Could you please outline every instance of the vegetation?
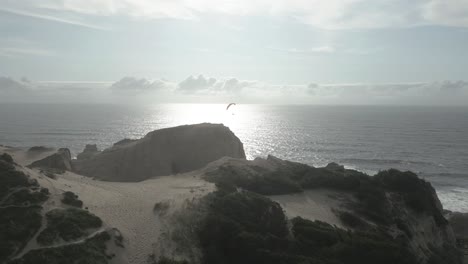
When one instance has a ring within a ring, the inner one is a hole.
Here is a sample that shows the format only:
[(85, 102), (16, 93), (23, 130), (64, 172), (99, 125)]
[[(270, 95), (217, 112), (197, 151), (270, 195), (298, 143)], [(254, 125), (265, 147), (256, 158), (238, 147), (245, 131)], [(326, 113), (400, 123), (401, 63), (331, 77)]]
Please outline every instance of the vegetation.
[(284, 161), (282, 165), (272, 172), (257, 166), (251, 166), (245, 167), (225, 165), (207, 174), (205, 178), (223, 189), (232, 191), (239, 188), (265, 195), (274, 195), (301, 192), (306, 189), (327, 188), (353, 193), (358, 202), (354, 204), (355, 211), (371, 220), (384, 225), (390, 225), (394, 223), (387, 194), (392, 193), (400, 195), (407, 206), (417, 213), (433, 216), (438, 225), (446, 225), (447, 221), (438, 207), (435, 192), (430, 183), (418, 178), (416, 174), (409, 172), (403, 172), (393, 169), (380, 172), (374, 176), (370, 176), (358, 171), (345, 169), (341, 166), (333, 163), (323, 168), (316, 168), (302, 164)]
[(167, 211), (169, 208), (169, 203), (166, 201), (163, 201), (155, 203), (153, 210), (156, 213), (160, 215), (164, 215)]
[(149, 258), (149, 263), (154, 264), (189, 264), (189, 262), (185, 260), (176, 260), (165, 257), (162, 257), (158, 259), (156, 259), (155, 255), (151, 255)]
[(350, 264), (357, 263), (364, 264), (379, 263), (383, 264), (402, 263), (417, 263), (414, 257), (409, 251), (403, 241), (396, 240), (391, 237), (377, 231), (371, 232), (351, 232), (340, 229), (319, 221), (311, 221), (300, 218), (296, 218), (292, 220), (293, 224), (293, 233), (296, 238), (296, 253), (321, 261), (315, 263), (343, 263)]
[(432, 248), (431, 251), (435, 253), (430, 257), (427, 263), (430, 264), (444, 264), (448, 263), (453, 264), (461, 264), (465, 263), (463, 260), (463, 252), (457, 248), (452, 245), (451, 245), (444, 243), (442, 249)]
[(279, 263), (341, 264), (408, 263), (416, 263), (414, 259), (402, 241), (395, 240), (377, 231), (367, 233), (346, 231), (318, 221), (314, 222), (300, 218), (295, 218), (291, 221), (292, 227), (292, 235), (289, 231), (288, 223), (280, 206), (267, 198), (248, 191), (237, 191), (221, 190), (206, 197), (207, 215), (198, 226), (198, 235), (204, 255), (203, 263), (207, 264), (262, 263), (281, 264)]
[(42, 209), (41, 204), (48, 198), (49, 194), (48, 190), (44, 188), (40, 188), (37, 182), (29, 179), (23, 172), (16, 170), (13, 159), (7, 153), (0, 155), (0, 250), (0, 263), (4, 262), (10, 257), (19, 252), (41, 227), (41, 211)]
[(302, 188), (296, 183), (281, 173), (269, 173), (263, 168), (254, 166), (250, 167), (251, 171), (238, 167), (227, 165), (225, 165), (218, 168), (218, 170), (211, 172), (206, 175), (206, 179), (226, 188), (240, 188), (264, 195), (275, 195), (302, 192)]
[(112, 257), (106, 254), (106, 247), (105, 243), (110, 240), (111, 236), (106, 232), (102, 232), (88, 239), (81, 243), (68, 245), (60, 247), (49, 248), (33, 250), (24, 255), (22, 258), (9, 262), (9, 264), (53, 264), (72, 263), (79, 264), (83, 263), (90, 264), (107, 264)]
[(38, 231), (41, 226), (41, 206), (35, 205), (36, 206), (22, 207), (12, 207), (0, 208), (0, 263), (4, 263), (11, 256), (18, 253), (34, 235)]
[(358, 216), (350, 212), (344, 211), (340, 211), (336, 213), (338, 213), (338, 216), (342, 223), (351, 228), (356, 229), (367, 229), (367, 228), (369, 225), (362, 219)]
[(442, 209), (438, 205), (437, 196), (434, 189), (431, 184), (421, 179), (419, 179), (417, 175), (411, 172), (403, 172), (393, 169), (380, 172), (373, 178), (377, 183), (383, 186), (387, 190), (400, 194), (403, 198), (408, 207), (419, 213), (425, 213), (433, 216), (436, 223), (440, 226), (444, 226), (448, 224), (448, 222), (443, 215)]
[(12, 192), (10, 194), (7, 198), (3, 200), (2, 206), (12, 205), (19, 206), (26, 206), (34, 204), (39, 205), (41, 204), (48, 199), (49, 195), (49, 192), (47, 188), (41, 188), (40, 191), (36, 191), (29, 189), (19, 189)]
[(77, 198), (79, 197), (74, 193), (70, 191), (67, 191), (63, 193), (63, 197), (61, 200), (62, 203), (72, 206), (80, 208), (82, 208), (83, 204), (83, 202)]
[[(37, 182), (30, 180), (27, 175), (22, 172), (17, 170), (12, 162), (6, 161), (5, 162), (4, 157), (0, 159), (0, 200), (2, 200), (8, 193), (16, 188), (38, 186)], [(10, 155), (6, 154), (2, 154), (5, 155)]]
[(284, 246), (287, 246), (286, 238), (288, 235), (288, 231), (286, 218), (280, 206), (276, 203), (260, 195), (250, 192), (224, 192), (220, 191), (210, 195), (206, 199), (206, 205), (208, 209), (208, 213), (206, 217), (199, 226), (198, 234), (204, 255), (204, 263), (268, 263), (260, 261), (264, 249), (271, 249), (275, 248), (279, 250)]
[(55, 209), (46, 213), (47, 223), (47, 227), (41, 232), (37, 238), (38, 243), (42, 245), (50, 245), (57, 241), (59, 238), (65, 241), (72, 241), (83, 237), (89, 234), (89, 229), (98, 228), (102, 226), (102, 222), (100, 218), (84, 210), (73, 208), (69, 208), (67, 209)]
[(15, 162), (14, 161), (12, 157), (8, 154), (6, 153), (4, 153), (0, 155), (0, 160), (2, 160), (3, 161), (11, 164)]

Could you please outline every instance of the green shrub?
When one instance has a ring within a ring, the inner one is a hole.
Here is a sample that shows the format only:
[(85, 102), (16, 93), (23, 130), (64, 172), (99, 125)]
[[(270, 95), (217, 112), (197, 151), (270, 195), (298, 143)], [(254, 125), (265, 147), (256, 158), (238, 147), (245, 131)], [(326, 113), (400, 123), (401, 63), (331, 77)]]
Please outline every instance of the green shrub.
[(106, 232), (102, 232), (88, 239), (81, 243), (57, 247), (32, 250), (19, 259), (10, 262), (9, 264), (61, 264), (65, 263), (90, 264), (107, 264), (112, 257), (106, 254), (106, 242), (110, 240), (110, 235)]
[(341, 211), (337, 212), (339, 218), (343, 224), (351, 228), (359, 229), (363, 229), (368, 227), (368, 224), (358, 216), (350, 212), (344, 211)]
[(14, 162), (14, 161), (11, 155), (7, 154), (8, 153), (4, 153), (0, 155), (0, 160), (4, 161), (8, 163), (13, 164)]
[(244, 192), (235, 192), (231, 193), (217, 192), (208, 196), (206, 200), (208, 211), (207, 215), (200, 224), (197, 232), (204, 255), (204, 263), (255, 263), (258, 258), (260, 249), (279, 249), (285, 246), (285, 241), (288, 234), (287, 222), (284, 214), (280, 206), (276, 203), (265, 197), (246, 191)]
[(80, 208), (82, 208), (83, 204), (83, 202), (77, 198), (79, 197), (74, 193), (70, 191), (67, 191), (63, 193), (63, 198), (61, 199), (62, 203), (72, 206)]
[(400, 194), (403, 198), (408, 207), (412, 208), (416, 212), (432, 215), (437, 225), (444, 226), (448, 224), (448, 222), (443, 215), (437, 204), (437, 196), (434, 189), (431, 184), (421, 179), (419, 179), (417, 175), (411, 172), (403, 172), (393, 169), (379, 172), (375, 177), (374, 175), (375, 181), (380, 182), (384, 187), (386, 189)]
[(32, 206), (30, 207), (16, 207), (0, 208), (0, 263), (4, 263), (10, 256), (20, 251), (41, 227), (41, 221), (42, 219), (40, 206)]
[(388, 264), (400, 263), (405, 264), (411, 264), (416, 263), (414, 256), (410, 254), (405, 243), (377, 231), (357, 232), (350, 232), (319, 221), (311, 221), (298, 217), (291, 220), (293, 237), (289, 234), (286, 221), (280, 207), (275, 203), (268, 199), (249, 192), (224, 192), (220, 191), (205, 198), (208, 213), (198, 226), (198, 234), (204, 257), (202, 264), (252, 264), (256, 263), (289, 264), (301, 264), (305, 263), (322, 264), (373, 264), (377, 263)]
[(46, 188), (47, 192), (42, 189), (39, 191), (33, 191), (30, 189), (22, 189), (17, 191), (16, 191), (10, 195), (7, 199), (2, 202), (4, 206), (8, 205), (25, 206), (29, 205), (34, 204), (40, 205), (41, 204), (48, 199), (49, 195), (48, 191)]
[(0, 201), (14, 188), (23, 187), (28, 187), (37, 186), (37, 182), (30, 181), (27, 175), (22, 172), (17, 170), (13, 164), (0, 160)]
[(42, 245), (51, 245), (59, 238), (60, 238), (66, 241), (70, 241), (78, 239), (88, 235), (88, 229), (97, 228), (102, 227), (102, 222), (100, 218), (84, 210), (73, 208), (69, 208), (67, 209), (54, 209), (46, 213), (47, 223), (47, 227), (41, 232), (37, 238), (37, 242)]
[(229, 189), (232, 191), (238, 187), (250, 191), (265, 195), (275, 195), (293, 193), (301, 192), (302, 188), (295, 182), (281, 173), (277, 172), (269, 173), (264, 169), (254, 166), (250, 168), (252, 170), (246, 170), (233, 166), (225, 165), (220, 167), (216, 170), (207, 174), (205, 178), (226, 190)]
[(151, 258), (150, 263), (153, 264), (189, 264), (189, 262), (185, 260), (176, 260), (164, 257), (162, 257), (157, 260), (155, 259), (154, 254)]
[(323, 260), (324, 263), (363, 264), (392, 264), (396, 263), (405, 264), (412, 264), (417, 262), (414, 257), (408, 250), (405, 244), (399, 242), (390, 237), (376, 231), (370, 232), (350, 232), (319, 221), (311, 221), (297, 217), (292, 220), (294, 236), (298, 239), (295, 243), (295, 250), (296, 254), (304, 255), (309, 257)]

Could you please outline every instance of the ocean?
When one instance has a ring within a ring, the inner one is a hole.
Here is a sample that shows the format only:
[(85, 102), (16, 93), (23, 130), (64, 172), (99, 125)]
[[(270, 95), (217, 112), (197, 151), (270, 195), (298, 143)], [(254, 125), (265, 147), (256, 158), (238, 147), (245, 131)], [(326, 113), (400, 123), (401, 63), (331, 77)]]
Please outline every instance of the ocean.
[(0, 145), (23, 147), (40, 146), (69, 147), (73, 155), (80, 153), (86, 144), (92, 143), (103, 149), (124, 138), (140, 138), (152, 130), (179, 125), (207, 122), (222, 123), (229, 127), (242, 140), (248, 158), (265, 157), (269, 154), (285, 159), (309, 164), (315, 166), (323, 166), (330, 162), (336, 162), (372, 175), (380, 170), (392, 168), (413, 171), (433, 184), (445, 209), (464, 212), (468, 212), (468, 107), (352, 106), (235, 105), (226, 110), (226, 104), (178, 104), (149, 106), (65, 104), (0, 104)]

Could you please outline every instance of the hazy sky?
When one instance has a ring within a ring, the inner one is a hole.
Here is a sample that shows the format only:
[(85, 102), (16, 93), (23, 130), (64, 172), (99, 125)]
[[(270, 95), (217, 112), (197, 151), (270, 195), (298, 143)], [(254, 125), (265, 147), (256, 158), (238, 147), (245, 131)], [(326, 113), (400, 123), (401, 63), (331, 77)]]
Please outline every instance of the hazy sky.
[(4, 101), (136, 102), (220, 102), (234, 100), (245, 102), (360, 104), (467, 104), (468, 98), (468, 11), (468, 0), (219, 0), (0, 0), (0, 101)]

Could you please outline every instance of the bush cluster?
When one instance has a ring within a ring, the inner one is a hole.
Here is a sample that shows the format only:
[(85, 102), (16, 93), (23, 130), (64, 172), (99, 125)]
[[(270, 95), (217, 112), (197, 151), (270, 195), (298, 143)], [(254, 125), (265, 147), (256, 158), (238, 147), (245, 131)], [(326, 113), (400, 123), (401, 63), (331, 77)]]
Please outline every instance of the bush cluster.
[(331, 164), (322, 168), (317, 168), (302, 164), (284, 161), (285, 162), (274, 171), (269, 171), (260, 167), (250, 166), (246, 169), (238, 166), (225, 165), (207, 174), (206, 179), (215, 183), (219, 187), (232, 191), (239, 188), (265, 195), (287, 194), (301, 192), (306, 189), (327, 188), (353, 193), (358, 202), (354, 205), (357, 212), (380, 224), (389, 225), (393, 224), (393, 217), (387, 197), (387, 193), (396, 193), (402, 196), (407, 206), (417, 213), (432, 215), (438, 225), (446, 225), (447, 222), (437, 204), (435, 192), (430, 183), (418, 178), (416, 174), (409, 172), (403, 172), (393, 169), (380, 172), (374, 176), (370, 176), (358, 171), (346, 169), (336, 164)]
[(29, 207), (16, 207), (0, 208), (0, 263), (4, 263), (11, 256), (18, 253), (34, 235), (38, 231), (41, 226), (41, 206), (31, 206)]
[(72, 206), (80, 208), (82, 208), (83, 204), (83, 202), (77, 198), (79, 197), (74, 193), (70, 191), (67, 191), (63, 193), (63, 197), (61, 200), (62, 203)]
[(98, 264), (107, 264), (112, 257), (106, 254), (106, 242), (112, 237), (106, 232), (102, 232), (88, 239), (81, 243), (57, 247), (33, 250), (24, 255), (22, 258), (10, 262), (7, 264), (52, 264), (75, 263)]
[(66, 209), (54, 209), (46, 213), (47, 223), (47, 227), (41, 232), (37, 238), (37, 242), (42, 245), (50, 245), (57, 241), (59, 238), (65, 241), (70, 241), (78, 239), (88, 235), (88, 229), (97, 228), (102, 227), (102, 222), (100, 218), (82, 209), (70, 208)]
[(319, 221), (311, 221), (300, 218), (292, 218), (292, 236), (288, 230), (288, 224), (279, 205), (265, 197), (246, 191), (233, 191), (222, 190), (210, 195), (207, 199), (208, 213), (199, 226), (198, 234), (204, 255), (203, 264), (231, 264), (244, 263), (249, 264), (260, 263), (283, 264), (307, 263), (314, 264), (373, 264), (377, 263), (388, 264), (394, 263), (411, 264), (416, 262), (404, 243), (376, 231), (367, 233), (361, 232), (350, 232)]

